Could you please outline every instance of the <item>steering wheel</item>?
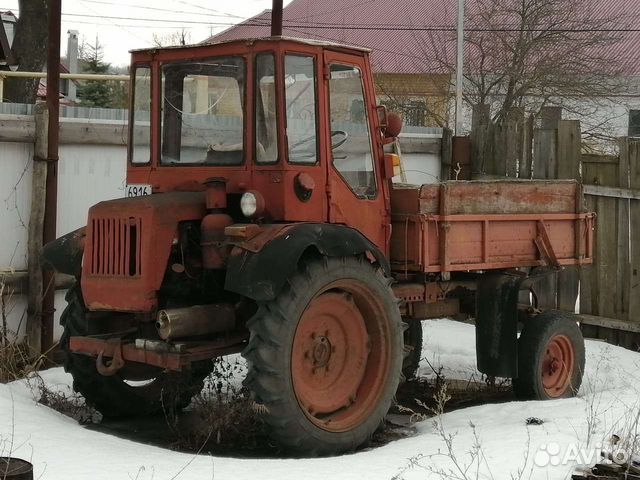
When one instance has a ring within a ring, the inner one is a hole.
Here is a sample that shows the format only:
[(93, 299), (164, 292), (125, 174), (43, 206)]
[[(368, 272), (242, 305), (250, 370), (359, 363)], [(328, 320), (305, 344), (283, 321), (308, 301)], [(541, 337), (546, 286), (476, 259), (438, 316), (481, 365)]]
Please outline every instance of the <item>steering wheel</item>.
[[(316, 153), (312, 152), (300, 147), (309, 143), (315, 140), (317, 136), (313, 135), (305, 138), (297, 142), (291, 146), (289, 152), (291, 156), (295, 156), (299, 159), (310, 158), (315, 157)], [(331, 147), (333, 151), (338, 148), (344, 144), (348, 138), (348, 133), (344, 131), (340, 130), (336, 130), (331, 132), (331, 137), (332, 139), (337, 136), (341, 136), (334, 144), (333, 141)]]
[[(333, 151), (334, 150), (338, 148), (344, 144), (348, 138), (348, 133), (342, 130), (336, 130), (331, 132), (332, 143), (331, 147)], [(333, 138), (337, 136), (341, 136), (343, 138), (338, 139), (334, 144), (333, 142)]]

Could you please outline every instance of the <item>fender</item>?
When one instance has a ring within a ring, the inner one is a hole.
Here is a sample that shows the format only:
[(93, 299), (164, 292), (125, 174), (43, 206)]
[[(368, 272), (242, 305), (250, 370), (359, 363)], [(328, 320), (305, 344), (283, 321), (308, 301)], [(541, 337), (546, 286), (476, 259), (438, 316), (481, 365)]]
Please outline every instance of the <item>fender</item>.
[(371, 254), (389, 277), (390, 265), (383, 253), (371, 242), (358, 231), (344, 225), (302, 223), (297, 224), (272, 225), (264, 228), (260, 234), (242, 243), (236, 243), (227, 261), (227, 271), (224, 289), (243, 295), (257, 301), (269, 301), (276, 297), (289, 277), (295, 272), (299, 261), (305, 251), (312, 246), (323, 255), (331, 257)]
[(82, 269), (82, 260), (84, 249), (86, 234), (86, 227), (82, 227), (44, 245), (41, 260), (44, 268), (53, 270), (57, 272), (79, 277)]
[(539, 267), (528, 272), (518, 271), (505, 271), (489, 272), (481, 275), (477, 281), (476, 300), (476, 345), (477, 367), (480, 372), (490, 376), (512, 378), (518, 378), (518, 296), (521, 289), (527, 288), (539, 280), (557, 271), (557, 268), (545, 267)]

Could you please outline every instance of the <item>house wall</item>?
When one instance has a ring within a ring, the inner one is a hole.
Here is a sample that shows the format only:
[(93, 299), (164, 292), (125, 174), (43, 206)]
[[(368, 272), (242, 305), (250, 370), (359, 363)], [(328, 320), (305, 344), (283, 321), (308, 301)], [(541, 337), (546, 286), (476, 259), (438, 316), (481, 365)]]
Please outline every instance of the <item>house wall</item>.
[(449, 113), (448, 104), (450, 81), (449, 75), (439, 75), (391, 74), (374, 74), (377, 93), (380, 101), (391, 100), (401, 104), (416, 100), (425, 102), (429, 113), (426, 118), (425, 127), (442, 127), (448, 125)]

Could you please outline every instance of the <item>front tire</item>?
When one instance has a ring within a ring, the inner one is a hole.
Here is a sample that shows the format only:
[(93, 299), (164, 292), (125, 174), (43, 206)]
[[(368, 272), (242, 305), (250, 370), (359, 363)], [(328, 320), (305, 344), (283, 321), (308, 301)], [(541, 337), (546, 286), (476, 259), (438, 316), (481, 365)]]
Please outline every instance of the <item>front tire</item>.
[(583, 336), (573, 314), (556, 311), (547, 311), (527, 321), (518, 341), (518, 378), (513, 380), (514, 392), (519, 399), (530, 400), (542, 400), (572, 397), (576, 395), (581, 385), (585, 363), (585, 349)]
[(276, 298), (261, 305), (257, 313), (248, 324), (251, 334), (249, 345), (243, 353), (249, 364), (249, 371), (245, 382), (274, 439), (289, 450), (310, 455), (329, 455), (353, 450), (367, 441), (381, 424), (392, 402), (400, 379), (403, 347), (401, 319), (394, 295), (383, 273), (364, 258), (320, 258), (304, 262)]
[(68, 303), (61, 317), (60, 323), (65, 328), (59, 344), (65, 353), (64, 370), (72, 375), (74, 391), (81, 393), (89, 405), (93, 406), (106, 418), (122, 418), (149, 415), (162, 412), (172, 413), (187, 406), (193, 396), (202, 390), (204, 380), (211, 372), (214, 364), (210, 361), (195, 362), (189, 369), (180, 372), (169, 372), (153, 367), (143, 367), (137, 371), (135, 376), (127, 377), (127, 365), (113, 376), (104, 376), (98, 373), (94, 358), (69, 351), (69, 337), (74, 336), (84, 336), (88, 333), (87, 313), (79, 287), (74, 285), (67, 293), (66, 298)]

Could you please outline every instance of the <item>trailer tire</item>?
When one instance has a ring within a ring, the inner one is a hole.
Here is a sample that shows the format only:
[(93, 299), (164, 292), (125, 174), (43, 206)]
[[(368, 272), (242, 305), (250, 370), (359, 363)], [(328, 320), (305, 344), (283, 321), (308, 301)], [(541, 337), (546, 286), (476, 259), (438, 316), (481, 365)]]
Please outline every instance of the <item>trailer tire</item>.
[(367, 441), (383, 422), (394, 398), (401, 375), (403, 346), (401, 316), (388, 280), (381, 269), (363, 257), (322, 257), (304, 260), (274, 300), (260, 304), (258, 311), (247, 324), (251, 334), (249, 344), (242, 354), (248, 361), (249, 371), (244, 383), (251, 393), (256, 408), (269, 428), (272, 438), (290, 452), (314, 456), (337, 454), (354, 450)]
[(112, 376), (104, 376), (97, 372), (95, 360), (91, 357), (69, 352), (69, 337), (74, 336), (82, 336), (87, 334), (86, 310), (79, 287), (75, 285), (66, 293), (67, 306), (62, 314), (60, 322), (64, 330), (60, 340), (60, 347), (65, 352), (64, 369), (73, 376), (73, 385), (74, 391), (81, 393), (88, 404), (94, 407), (106, 418), (121, 418), (150, 415), (160, 413), (171, 414), (187, 406), (193, 396), (202, 390), (204, 380), (211, 372), (214, 364), (210, 361), (194, 362), (190, 369), (179, 372), (166, 372), (156, 368), (157, 376), (142, 385), (131, 384), (118, 373)]
[(576, 395), (581, 385), (585, 363), (585, 349), (583, 336), (573, 314), (556, 311), (547, 311), (527, 321), (518, 340), (518, 378), (513, 380), (514, 392), (519, 399), (528, 400), (542, 400), (572, 397)]
[(421, 357), (423, 341), (423, 335), (422, 322), (419, 320), (408, 320), (405, 322), (407, 326), (404, 332), (404, 358), (402, 372), (404, 379), (409, 380), (415, 378), (418, 370)]

